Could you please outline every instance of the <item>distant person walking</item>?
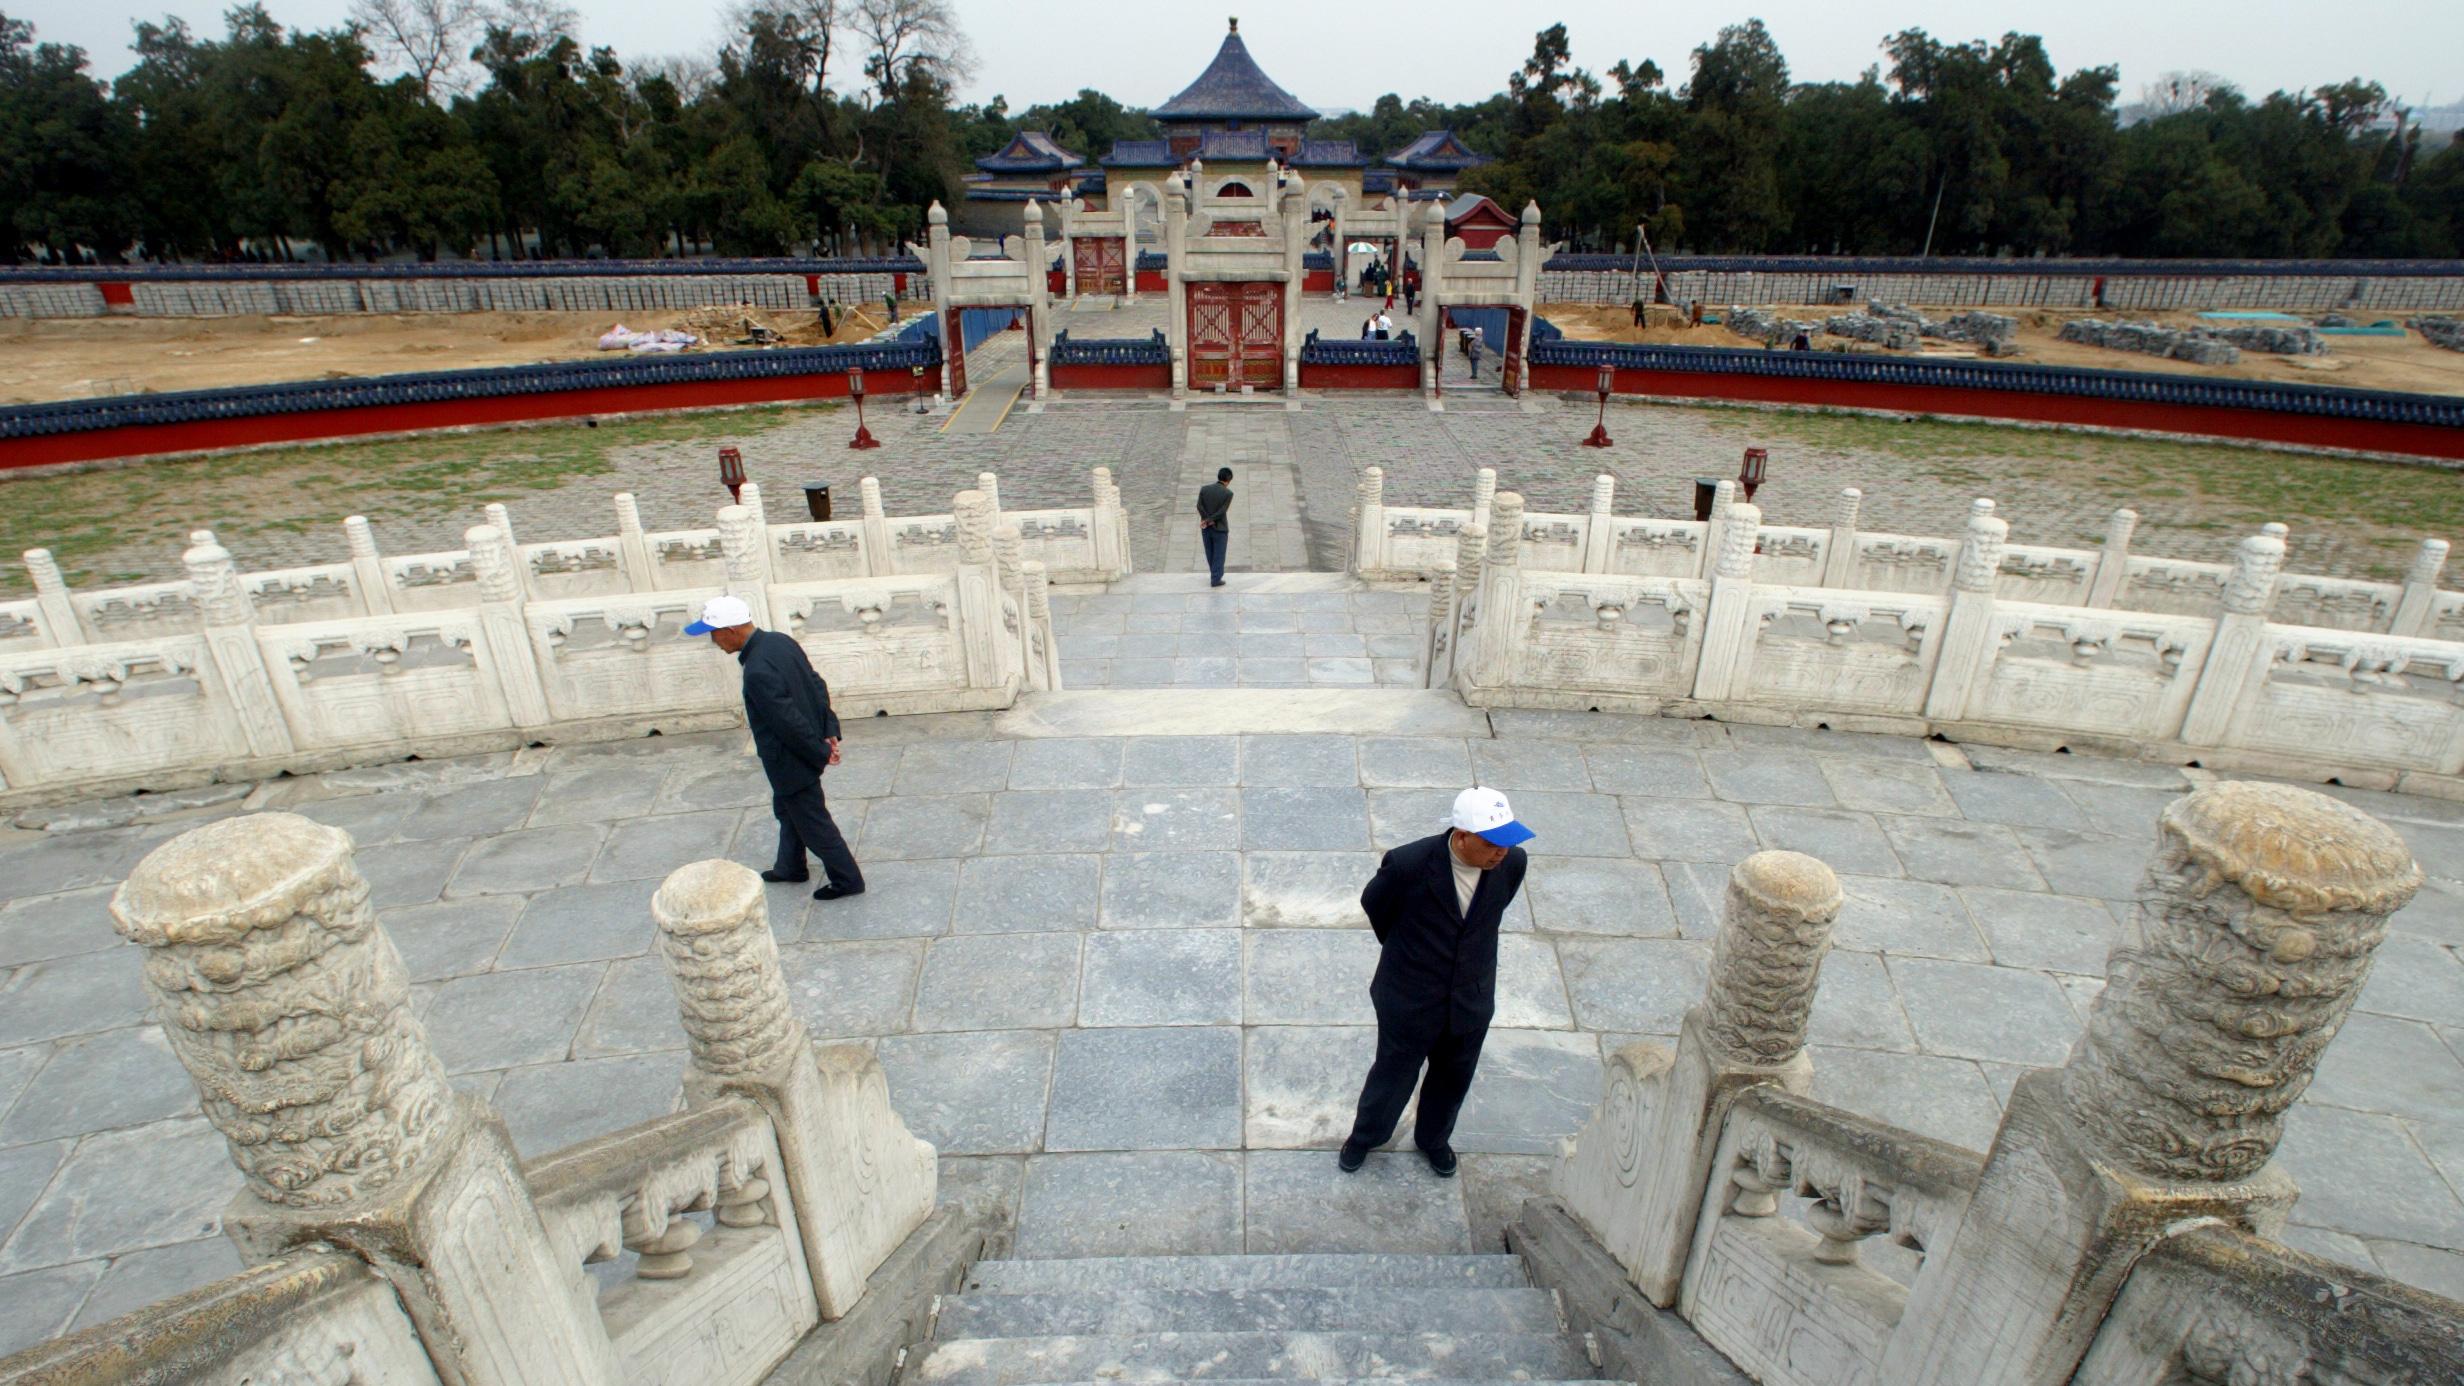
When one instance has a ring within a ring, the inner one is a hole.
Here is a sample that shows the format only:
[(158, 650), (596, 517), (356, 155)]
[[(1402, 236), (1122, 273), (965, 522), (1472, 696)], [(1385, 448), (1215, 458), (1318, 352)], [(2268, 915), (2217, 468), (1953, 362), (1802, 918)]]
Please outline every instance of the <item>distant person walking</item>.
[(764, 881), (798, 883), (808, 880), (807, 851), (821, 859), (827, 882), (812, 893), (820, 901), (862, 894), (866, 886), (857, 863), (827, 808), (820, 782), (825, 768), (840, 763), (840, 723), (831, 707), (827, 685), (813, 669), (802, 647), (788, 635), (759, 629), (745, 600), (724, 595), (705, 601), (699, 619), (684, 627), (685, 635), (707, 635), (715, 646), (736, 656), (743, 668), (742, 691), (749, 729), (772, 792), (772, 808), (781, 828), (775, 866), (759, 873)]
[(1637, 328), (1643, 328), (1646, 324), (1648, 304), (1644, 298), (1638, 295), (1632, 302), (1632, 325)]
[(1218, 470), (1215, 481), (1201, 488), (1196, 501), (1200, 535), (1210, 574), (1210, 587), (1225, 586), (1224, 569), (1228, 550), (1229, 512), (1234, 493), (1229, 484), (1233, 477), (1232, 469), (1225, 467)]
[(1360, 901), (1382, 951), (1369, 989), (1379, 1027), (1376, 1054), (1359, 1098), (1355, 1126), (1339, 1151), (1338, 1167), (1347, 1174), (1361, 1168), (1369, 1152), (1389, 1140), (1417, 1082), (1421, 1095), (1413, 1140), (1437, 1175), (1450, 1178), (1458, 1165), (1449, 1141), (1493, 1017), (1499, 930), (1503, 914), (1518, 892), (1529, 863), (1520, 845), (1535, 835), (1516, 820), (1504, 794), (1478, 785), (1457, 795), (1446, 831), (1387, 851)]
[(1467, 359), (1471, 378), (1475, 380), (1479, 379), (1479, 369), (1484, 346), (1484, 337), (1478, 329), (1465, 329), (1463, 341), (1463, 349)]

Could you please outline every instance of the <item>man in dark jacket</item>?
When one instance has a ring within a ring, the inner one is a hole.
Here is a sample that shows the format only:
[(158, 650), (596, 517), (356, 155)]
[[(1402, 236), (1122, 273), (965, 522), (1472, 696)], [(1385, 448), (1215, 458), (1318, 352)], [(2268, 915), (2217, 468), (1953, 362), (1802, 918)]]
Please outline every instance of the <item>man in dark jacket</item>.
[(1225, 586), (1224, 569), (1228, 550), (1229, 528), (1229, 511), (1234, 494), (1229, 484), (1233, 476), (1232, 469), (1219, 468), (1215, 482), (1202, 487), (1197, 495), (1196, 506), (1202, 545), (1210, 573), (1210, 587)]
[(1360, 1169), (1368, 1153), (1390, 1139), (1417, 1080), (1421, 1089), (1414, 1141), (1439, 1177), (1452, 1177), (1458, 1164), (1449, 1139), (1473, 1077), (1493, 1010), (1500, 920), (1521, 886), (1528, 860), (1520, 845), (1534, 834), (1515, 819), (1503, 793), (1476, 786), (1457, 795), (1448, 831), (1389, 850), (1362, 896), (1362, 907), (1383, 950), (1370, 989), (1378, 1021), (1378, 1049), (1359, 1100), (1355, 1126), (1339, 1152), (1339, 1168), (1348, 1173)]
[(721, 649), (735, 655), (743, 667), (742, 689), (748, 725), (773, 795), (773, 812), (780, 825), (780, 842), (774, 867), (759, 874), (767, 882), (802, 882), (809, 879), (806, 851), (822, 859), (827, 883), (812, 892), (817, 900), (830, 900), (862, 893), (865, 887), (858, 865), (828, 811), (820, 783), (825, 767), (839, 763), (840, 725), (832, 709), (826, 683), (817, 675), (800, 645), (786, 634), (761, 630), (754, 624), (749, 606), (740, 597), (720, 596), (705, 602), (700, 619), (683, 628), (687, 635), (706, 635)]

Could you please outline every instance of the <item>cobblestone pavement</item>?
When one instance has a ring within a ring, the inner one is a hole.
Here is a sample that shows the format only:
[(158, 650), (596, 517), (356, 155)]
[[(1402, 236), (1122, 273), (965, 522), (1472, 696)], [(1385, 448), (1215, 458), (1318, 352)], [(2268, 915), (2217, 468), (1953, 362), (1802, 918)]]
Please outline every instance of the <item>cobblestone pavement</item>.
[(1053, 597), (1065, 688), (1344, 687), (1417, 687), (1416, 660), (1427, 599), (1416, 592), (1363, 591), (1347, 581), (1308, 581), (1278, 577), (1263, 582), (1245, 573), (1228, 572), (1225, 589), (1207, 590), (1202, 575), (1179, 580), (1140, 575), (1104, 594)]
[[(904, 1119), (943, 1150), (947, 1178), (1015, 1201), (1021, 1255), (1282, 1249), (1462, 1250), (1486, 1245), (1599, 1095), (1603, 1056), (1635, 1036), (1669, 1036), (1702, 987), (1725, 871), (1758, 846), (1807, 850), (1838, 870), (1848, 893), (1814, 1015), (1815, 1095), (1981, 1150), (2021, 1069), (2062, 1062), (2128, 920), (2155, 813), (2188, 782), (2174, 769), (1851, 735), (1580, 714), (1477, 713), (1430, 693), (1342, 694), (1318, 725), (1379, 734), (1004, 736), (1067, 702), (1085, 719), (1220, 727), (1209, 703), (1257, 694), (1191, 691), (1162, 704), (1131, 691), (1031, 699), (1025, 714), (894, 718), (858, 727), (826, 786), (871, 882), (861, 899), (826, 903), (774, 886), (769, 907), (797, 1004), (815, 1036), (875, 1046)], [(137, 950), (111, 933), (104, 902), (145, 851), (204, 818), (250, 808), (286, 808), (350, 830), (433, 1044), (463, 1090), (493, 1102), (529, 1155), (668, 1111), (678, 1102), (683, 1040), (646, 905), (665, 872), (713, 854), (766, 863), (775, 831), (741, 732), (389, 765), (272, 783), (239, 801), (127, 826), (0, 835), (0, 1350), (100, 1320), (237, 1268), (215, 1230), (238, 1177), (145, 1008)], [(2464, 805), (2331, 789), (2389, 819), (2439, 878), (2397, 919), (2366, 990), (2288, 1126), (2280, 1157), (2304, 1186), (2290, 1241), (2332, 1258), (2464, 1296)], [(1540, 836), (1502, 951), (1497, 1020), (1458, 1140), (1467, 1177), (1441, 1185), (1400, 1154), (1341, 1184), (1331, 1160), (1374, 1042), (1365, 984), (1377, 952), (1353, 902), (1380, 849), (1435, 831), (1453, 791), (1474, 778), (1504, 788)], [(1315, 607), (1236, 602), (1233, 630), (1190, 630), (1194, 611), (1075, 601), (1076, 641), (1116, 618), (1115, 657), (1139, 615), (1176, 617), (1181, 641), (1289, 638)], [(1416, 721), (1351, 715), (1376, 701), (1434, 711)]]

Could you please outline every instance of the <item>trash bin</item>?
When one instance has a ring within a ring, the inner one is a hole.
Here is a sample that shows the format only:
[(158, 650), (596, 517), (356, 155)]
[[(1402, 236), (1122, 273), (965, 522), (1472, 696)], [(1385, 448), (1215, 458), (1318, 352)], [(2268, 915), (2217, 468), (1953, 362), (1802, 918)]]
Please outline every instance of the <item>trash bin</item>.
[(1711, 520), (1719, 479), (1698, 478), (1694, 482), (1694, 518), (1701, 523)]
[(829, 484), (805, 485), (804, 491), (810, 516), (813, 521), (824, 522), (832, 519), (832, 505)]

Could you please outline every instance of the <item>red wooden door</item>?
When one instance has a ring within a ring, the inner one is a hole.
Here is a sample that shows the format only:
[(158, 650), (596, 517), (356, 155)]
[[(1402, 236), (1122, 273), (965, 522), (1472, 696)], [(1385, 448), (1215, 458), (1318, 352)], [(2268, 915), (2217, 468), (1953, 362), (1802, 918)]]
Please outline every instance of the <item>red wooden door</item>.
[(944, 314), (943, 332), (944, 338), (945, 380), (948, 395), (953, 399), (963, 398), (967, 391), (966, 352), (961, 311), (953, 307)]
[(1126, 292), (1124, 244), (1122, 238), (1079, 238), (1074, 241), (1078, 292), (1082, 294), (1121, 294)]
[(1236, 390), (1245, 385), (1263, 389), (1279, 388), (1282, 383), (1283, 306), (1281, 285), (1271, 282), (1193, 283), (1188, 289), (1190, 383), (1193, 388), (1212, 389), (1219, 385)]
[(1507, 341), (1504, 348), (1501, 369), (1503, 390), (1509, 395), (1520, 395), (1521, 389), (1522, 369), (1528, 331), (1528, 311), (1520, 307), (1510, 307), (1508, 311)]

